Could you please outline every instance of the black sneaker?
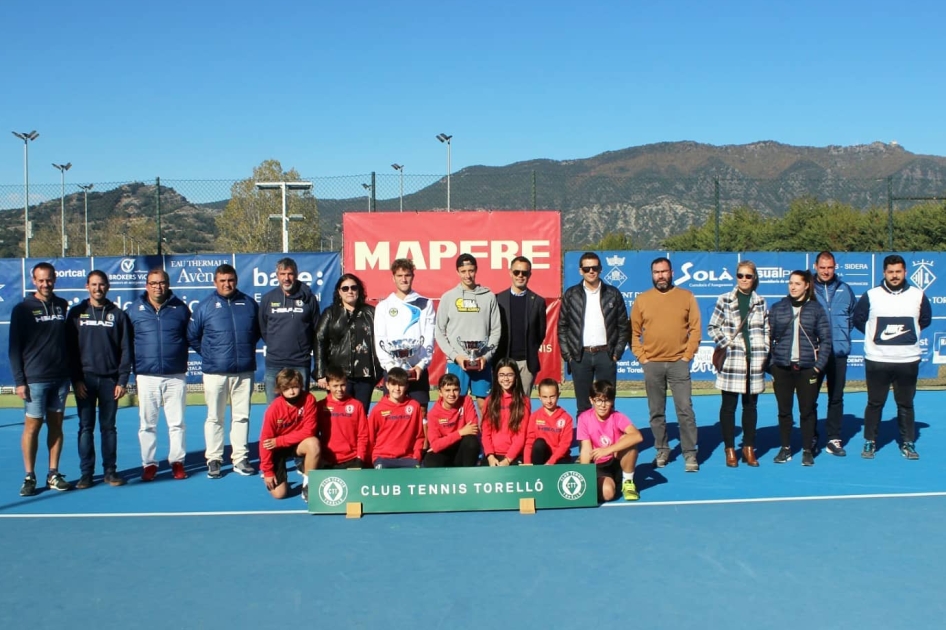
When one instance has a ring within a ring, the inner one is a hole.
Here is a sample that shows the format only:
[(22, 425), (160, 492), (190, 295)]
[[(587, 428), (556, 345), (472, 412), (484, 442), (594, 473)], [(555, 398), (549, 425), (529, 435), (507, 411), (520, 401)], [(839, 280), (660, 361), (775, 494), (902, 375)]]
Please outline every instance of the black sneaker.
[(804, 449), (802, 453), (802, 466), (814, 466), (814, 459), (812, 451), (808, 449)]
[(296, 455), (294, 457), (294, 461), (296, 468), (296, 472), (301, 476), (305, 476), (304, 467), (304, 457)]
[(209, 460), (207, 466), (208, 468), (207, 477), (211, 479), (217, 479), (221, 478), (221, 468), (222, 462), (215, 460)]
[(826, 451), (831, 454), (835, 456), (842, 457), (846, 457), (846, 452), (841, 443), (840, 439), (834, 439), (828, 441), (826, 445)]
[(87, 489), (92, 487), (93, 483), (93, 478), (91, 474), (81, 474), (80, 478), (76, 484), (76, 489)]
[(35, 475), (27, 475), (24, 480), (23, 484), (18, 494), (23, 497), (32, 496), (36, 494), (36, 489), (37, 483)]
[(774, 459), (774, 463), (778, 464), (782, 464), (791, 461), (792, 457), (791, 449), (788, 447), (782, 447), (777, 454)]
[(865, 441), (861, 454), (862, 458), (867, 459), (874, 459), (875, 455), (876, 446), (874, 441), (867, 440), (869, 441)]
[(47, 487), (59, 491), (67, 491), (71, 489), (71, 485), (66, 480), (62, 474), (57, 472), (47, 476)]
[(308, 504), (308, 487), (307, 485), (302, 487), (301, 492), (301, 496), (303, 501), (307, 504)]

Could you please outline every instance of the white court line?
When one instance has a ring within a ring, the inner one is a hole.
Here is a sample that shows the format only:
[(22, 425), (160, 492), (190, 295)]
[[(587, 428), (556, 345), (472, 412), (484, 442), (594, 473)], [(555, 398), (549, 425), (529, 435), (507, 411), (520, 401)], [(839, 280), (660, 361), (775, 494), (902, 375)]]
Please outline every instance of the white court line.
[[(848, 495), (807, 496), (704, 500), (606, 503), (599, 506), (607, 508), (632, 507), (651, 507), (674, 506), (765, 503), (866, 499), (946, 497), (946, 490), (937, 492), (895, 493)], [(184, 517), (280, 515), (310, 514), (307, 510), (264, 510), (262, 511), (229, 511), (126, 513), (85, 513), (67, 514), (51, 513), (29, 514), (0, 514), (0, 519), (49, 518), (61, 519), (72, 518), (111, 518)]]
[(741, 499), (693, 500), (654, 502), (650, 503), (637, 501), (602, 504), (602, 507), (646, 507), (669, 506), (702, 505), (762, 503), (840, 500), (933, 497), (946, 497), (946, 491), (938, 491), (936, 492), (899, 493), (811, 496), (749, 498)]

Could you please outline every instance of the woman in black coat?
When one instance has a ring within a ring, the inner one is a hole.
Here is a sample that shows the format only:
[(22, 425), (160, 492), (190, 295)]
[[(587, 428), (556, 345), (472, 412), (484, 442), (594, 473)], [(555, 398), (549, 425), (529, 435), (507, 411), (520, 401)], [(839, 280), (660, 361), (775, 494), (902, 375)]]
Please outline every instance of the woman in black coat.
[(774, 463), (786, 463), (792, 459), (791, 445), (793, 398), (798, 397), (802, 442), (802, 466), (814, 465), (814, 446), (817, 442), (816, 433), (817, 424), (816, 401), (818, 374), (824, 370), (831, 352), (831, 325), (829, 317), (814, 296), (813, 280), (810, 271), (792, 271), (788, 285), (789, 295), (775, 304), (769, 312), (770, 356), (770, 368), (773, 378), (773, 388), (777, 403), (781, 448), (774, 459)]
[(342, 368), (348, 377), (348, 393), (361, 402), (367, 415), (374, 389), (380, 378), (381, 370), (374, 351), (374, 307), (365, 303), (364, 283), (356, 276), (346, 272), (337, 282), (333, 296), (333, 303), (323, 312), (317, 325), (315, 349), (315, 374), (318, 387), (328, 389), (325, 373), (327, 365), (334, 364)]

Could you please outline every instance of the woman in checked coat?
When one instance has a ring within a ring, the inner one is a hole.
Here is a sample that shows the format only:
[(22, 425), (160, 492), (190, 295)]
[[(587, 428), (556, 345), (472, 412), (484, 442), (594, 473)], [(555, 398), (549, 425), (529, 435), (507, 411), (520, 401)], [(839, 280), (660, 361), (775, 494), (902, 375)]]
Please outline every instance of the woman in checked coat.
[(735, 412), (738, 400), (742, 398), (742, 449), (743, 459), (747, 465), (754, 467), (759, 465), (755, 455), (754, 446), (757, 422), (757, 397), (765, 388), (764, 375), (769, 349), (769, 324), (765, 300), (756, 293), (759, 281), (755, 263), (747, 260), (739, 262), (737, 269), (737, 285), (733, 291), (719, 296), (708, 325), (708, 334), (718, 346), (726, 348), (726, 357), (721, 371), (717, 373), (716, 387), (721, 390), (722, 400), (719, 414), (726, 455), (726, 466), (738, 467), (735, 445)]

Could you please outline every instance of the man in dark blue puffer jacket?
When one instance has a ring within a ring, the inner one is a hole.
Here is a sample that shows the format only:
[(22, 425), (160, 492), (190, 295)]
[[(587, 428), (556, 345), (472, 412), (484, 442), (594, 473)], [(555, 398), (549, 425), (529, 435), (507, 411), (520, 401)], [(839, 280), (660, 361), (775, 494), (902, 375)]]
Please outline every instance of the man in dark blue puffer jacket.
[(157, 474), (156, 451), (156, 429), (160, 408), (164, 407), (170, 440), (169, 461), (174, 479), (186, 479), (184, 460), (186, 454), (185, 437), (186, 379), (188, 352), (187, 330), (190, 314), (188, 306), (171, 292), (168, 274), (159, 267), (148, 272), (146, 291), (129, 304), (128, 312), (133, 328), (136, 382), (138, 395), (140, 425), (139, 432), (143, 468), (142, 481), (152, 481)]
[(255, 475), (256, 471), (249, 463), (248, 430), (254, 374), (256, 367), (256, 345), (260, 338), (257, 302), (237, 288), (237, 274), (235, 268), (227, 263), (216, 267), (214, 274), (215, 292), (200, 301), (193, 313), (188, 328), (188, 342), (202, 358), (204, 393), (207, 406), (207, 416), (204, 427), (208, 476), (212, 479), (220, 478), (224, 449), (224, 424), (228, 398), (231, 406), (231, 420), (230, 441), (232, 449), (231, 460), (235, 472), (245, 476)]

